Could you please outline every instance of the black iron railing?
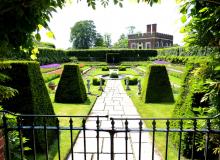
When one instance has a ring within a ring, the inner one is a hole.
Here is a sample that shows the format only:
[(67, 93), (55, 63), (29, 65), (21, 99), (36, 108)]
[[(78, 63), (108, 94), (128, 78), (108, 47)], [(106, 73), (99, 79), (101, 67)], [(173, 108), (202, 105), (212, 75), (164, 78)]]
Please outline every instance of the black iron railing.
[[(209, 160), (212, 154), (210, 148), (210, 143), (214, 143), (212, 138), (214, 134), (220, 137), (220, 130), (215, 124), (217, 120), (219, 122), (220, 115), (210, 118), (111, 118), (107, 116), (68, 116), (46, 115), (19, 115), (11, 113), (7, 111), (1, 111), (2, 115), (2, 121), (0, 129), (3, 129), (5, 141), (5, 155), (7, 160), (11, 160), (11, 152), (10, 147), (11, 143), (8, 136), (10, 132), (14, 131), (18, 131), (19, 145), (19, 149), (20, 159), (24, 159), (23, 132), (28, 131), (32, 138), (30, 141), (32, 142), (31, 149), (29, 153), (34, 160), (37, 159), (37, 152), (35, 135), (38, 130), (43, 131), (45, 144), (45, 158), (49, 159), (48, 153), (49, 151), (48, 137), (47, 133), (51, 130), (55, 131), (57, 140), (57, 145), (58, 159), (61, 159), (60, 152), (60, 132), (65, 130), (70, 131), (70, 135), (69, 140), (71, 144), (69, 157), (74, 158), (74, 148), (75, 141), (73, 138), (73, 131), (81, 131), (83, 134), (83, 148), (84, 160), (86, 160), (87, 148), (86, 131), (96, 131), (96, 140), (97, 146), (95, 154), (97, 155), (97, 160), (101, 159), (100, 158), (100, 133), (105, 132), (109, 133), (110, 143), (110, 149), (109, 153), (111, 160), (115, 160), (115, 152), (114, 148), (115, 134), (120, 133), (124, 133), (125, 145), (124, 144), (125, 152), (125, 159), (128, 160), (128, 145), (129, 133), (135, 132), (138, 133), (138, 159), (141, 160), (141, 155), (144, 150), (142, 147), (142, 142), (143, 138), (142, 136), (144, 132), (150, 132), (152, 137), (152, 153), (150, 158), (153, 160), (155, 159), (155, 149), (156, 133), (165, 133), (165, 142), (159, 142), (161, 143), (165, 143), (165, 153), (163, 156), (165, 160), (167, 160), (169, 152), (168, 147), (169, 142), (173, 134), (177, 135), (178, 139), (178, 145), (176, 145), (178, 152), (176, 159), (180, 160), (181, 158), (183, 141), (183, 133), (190, 137), (188, 143), (190, 143), (188, 150), (190, 150), (190, 159), (195, 159), (197, 151), (197, 139), (198, 135), (204, 139), (203, 154), (202, 159)], [(100, 123), (103, 119), (108, 119), (111, 124), (111, 128), (101, 128)], [(92, 128), (92, 127), (86, 125), (87, 118), (95, 118), (96, 127)], [(47, 125), (47, 118), (56, 118), (56, 125), (51, 126)], [(66, 118), (69, 122), (69, 126), (60, 126), (60, 118)], [(73, 121), (77, 118), (82, 118), (82, 126), (75, 126)], [(16, 119), (16, 123), (12, 123), (9, 120), (8, 115), (13, 115)], [(36, 124), (35, 118), (39, 117), (43, 119), (42, 124)], [(116, 127), (115, 124), (118, 120), (123, 122), (123, 127)], [(133, 122), (137, 122), (137, 126), (129, 125)], [(28, 120), (30, 123), (23, 123)]]

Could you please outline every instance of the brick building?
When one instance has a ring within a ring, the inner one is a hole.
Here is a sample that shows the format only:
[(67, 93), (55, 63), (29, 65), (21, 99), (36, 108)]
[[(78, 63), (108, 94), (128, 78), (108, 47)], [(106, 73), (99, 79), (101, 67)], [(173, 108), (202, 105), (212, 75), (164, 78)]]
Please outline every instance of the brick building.
[(173, 45), (173, 35), (171, 35), (160, 33), (157, 32), (157, 24), (149, 24), (146, 29), (146, 33), (134, 34), (132, 34), (128, 35), (128, 48), (139, 49), (149, 48), (152, 49), (157, 48), (161, 48), (168, 47)]

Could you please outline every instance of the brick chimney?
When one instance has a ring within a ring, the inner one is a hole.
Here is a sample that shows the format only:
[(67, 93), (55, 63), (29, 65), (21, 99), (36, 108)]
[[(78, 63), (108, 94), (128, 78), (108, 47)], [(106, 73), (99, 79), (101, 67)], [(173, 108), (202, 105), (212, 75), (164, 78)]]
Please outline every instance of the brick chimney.
[(150, 24), (148, 25), (147, 26), (147, 33), (151, 33), (151, 24)]
[(157, 31), (157, 24), (152, 24), (152, 33), (156, 33)]

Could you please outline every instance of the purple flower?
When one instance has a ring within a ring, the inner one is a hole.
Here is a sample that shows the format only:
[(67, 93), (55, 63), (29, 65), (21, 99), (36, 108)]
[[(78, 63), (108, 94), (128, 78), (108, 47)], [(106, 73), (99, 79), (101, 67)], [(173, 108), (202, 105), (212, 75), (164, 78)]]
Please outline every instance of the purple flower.
[(170, 63), (163, 60), (155, 60), (154, 63), (157, 64), (167, 64)]
[(60, 64), (47, 64), (49, 65), (43, 65), (39, 67), (41, 68), (57, 68), (61, 66)]

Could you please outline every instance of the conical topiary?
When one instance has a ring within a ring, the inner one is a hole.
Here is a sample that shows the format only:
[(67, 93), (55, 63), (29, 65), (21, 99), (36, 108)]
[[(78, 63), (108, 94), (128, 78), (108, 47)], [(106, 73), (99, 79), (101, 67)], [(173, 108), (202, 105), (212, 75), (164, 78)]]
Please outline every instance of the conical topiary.
[(150, 65), (148, 69), (148, 73), (146, 75), (143, 87), (142, 96), (142, 100), (146, 103), (152, 103), (169, 102), (174, 102), (174, 99), (171, 86), (167, 72), (166, 67), (162, 65)]
[(55, 102), (62, 103), (82, 103), (86, 101), (87, 97), (85, 86), (81, 75), (80, 70), (78, 65), (64, 65), (64, 69), (62, 74), (56, 91), (55, 98)]
[[(42, 76), (38, 62), (28, 61), (6, 61), (1, 63), (9, 64), (12, 67), (0, 70), (0, 72), (10, 77), (12, 79), (2, 84), (11, 87), (18, 90), (18, 94), (13, 97), (9, 99), (4, 100), (1, 104), (4, 109), (17, 113), (23, 114), (46, 115), (54, 115), (55, 113), (47, 90)], [(43, 126), (45, 123), (49, 126), (56, 126), (56, 117), (44, 117), (46, 118), (38, 117), (33, 118), (23, 117), (23, 125), (30, 125), (34, 124)], [(36, 147), (37, 151), (46, 152), (46, 145), (45, 138), (43, 130), (35, 130), (35, 139)], [(56, 138), (56, 131), (48, 130), (47, 133), (47, 137), (48, 145), (52, 144)], [(23, 130), (23, 136), (28, 138), (29, 147), (32, 147), (33, 137), (31, 130)]]

